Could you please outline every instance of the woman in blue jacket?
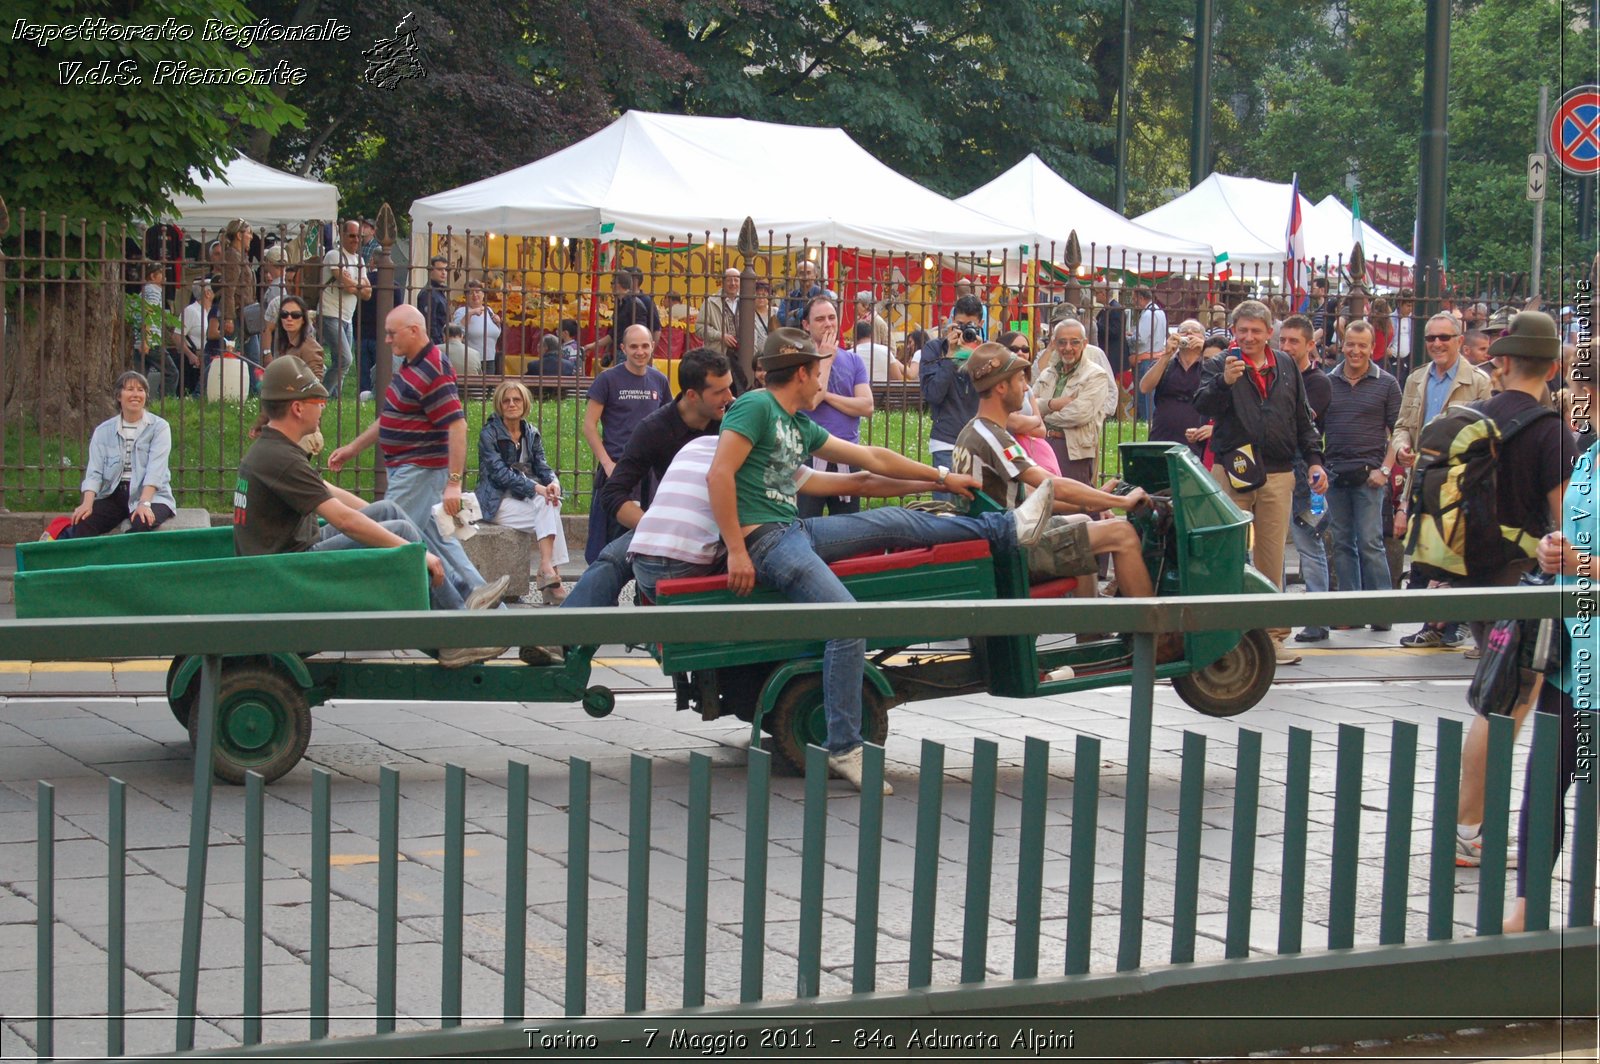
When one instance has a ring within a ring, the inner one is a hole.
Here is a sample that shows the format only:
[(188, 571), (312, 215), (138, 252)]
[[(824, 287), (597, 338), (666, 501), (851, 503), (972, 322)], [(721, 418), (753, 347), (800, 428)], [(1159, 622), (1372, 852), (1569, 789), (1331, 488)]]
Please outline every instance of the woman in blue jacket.
[(173, 516), (176, 506), (170, 484), (171, 433), (167, 421), (147, 411), (148, 385), (144, 375), (130, 370), (117, 377), (114, 391), (120, 412), (97, 426), (91, 437), (86, 471), (81, 486), (82, 500), (71, 516), (71, 524), (58, 535), (60, 539), (100, 535), (115, 529), (126, 519), (132, 532), (151, 531)]
[(561, 485), (546, 461), (539, 429), (525, 419), (531, 408), (531, 396), (527, 388), (517, 381), (503, 381), (493, 392), (493, 412), (479, 434), (479, 477), (475, 491), (485, 521), (529, 532), (536, 538), (539, 555), (538, 586), (546, 605), (559, 605), (566, 595), (557, 567), (570, 560), (560, 515)]

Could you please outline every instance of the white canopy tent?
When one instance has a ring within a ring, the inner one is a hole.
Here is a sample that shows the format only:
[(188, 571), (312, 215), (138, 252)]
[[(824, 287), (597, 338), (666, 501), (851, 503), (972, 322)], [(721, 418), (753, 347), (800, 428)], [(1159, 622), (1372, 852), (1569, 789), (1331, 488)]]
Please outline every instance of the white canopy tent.
[(1208, 272), (1215, 256), (1210, 243), (1165, 234), (1136, 224), (1077, 189), (1031, 153), (1009, 170), (955, 201), (1029, 232), (1045, 255), (1053, 243), (1058, 259), (1064, 250), (1070, 233), (1076, 231), (1084, 260), (1094, 266), (1132, 270), (1175, 269), (1187, 272)]
[[(1140, 225), (1198, 240), (1208, 240), (1229, 267), (1242, 275), (1280, 276), (1286, 256), (1287, 232), (1292, 185), (1213, 173), (1197, 186), (1165, 204), (1134, 219)], [(1307, 256), (1317, 264), (1347, 262), (1354, 244), (1351, 213), (1332, 196), (1314, 207), (1304, 195), (1300, 196)], [(1363, 222), (1363, 250), (1378, 284), (1398, 284), (1401, 274), (1408, 278), (1414, 259)], [(1390, 260), (1398, 265), (1383, 271), (1378, 268)], [(1331, 199), (1334, 210), (1325, 209)]]
[(753, 219), (761, 236), (881, 251), (951, 252), (1014, 249), (1032, 241), (1030, 234), (947, 199), (888, 168), (839, 129), (782, 125), (735, 118), (679, 116), (630, 111), (606, 128), (569, 147), (504, 174), (416, 200), (410, 207), (414, 235), (431, 230), (618, 240), (662, 238), (705, 232), (732, 240), (747, 216)]
[(277, 170), (241, 155), (228, 163), (222, 176), (203, 180), (197, 171), (191, 171), (191, 179), (201, 186), (199, 196), (181, 195), (175, 198), (171, 219), (186, 229), (220, 229), (237, 216), (260, 226), (301, 223), (308, 220), (335, 221), (338, 216), (338, 192), (334, 186)]

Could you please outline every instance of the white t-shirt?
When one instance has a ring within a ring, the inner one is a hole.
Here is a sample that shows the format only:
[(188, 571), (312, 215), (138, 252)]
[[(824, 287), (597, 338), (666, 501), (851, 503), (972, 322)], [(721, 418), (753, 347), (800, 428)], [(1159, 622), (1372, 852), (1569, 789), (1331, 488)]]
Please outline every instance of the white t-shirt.
[(321, 289), (318, 311), (320, 316), (348, 322), (352, 321), (360, 298), (356, 292), (345, 292), (339, 287), (335, 274), (342, 271), (348, 279), (358, 285), (365, 282), (365, 265), (359, 253), (348, 253), (338, 247), (326, 253), (323, 259), (325, 285)]
[(200, 302), (192, 302), (185, 307), (182, 316), (183, 327), (185, 338), (197, 353), (203, 351), (206, 343), (207, 321), (207, 313)]
[[(696, 564), (712, 564), (724, 551), (719, 529), (712, 514), (707, 478), (718, 443), (717, 436), (703, 436), (690, 441), (679, 450), (657, 487), (650, 504), (635, 528), (629, 554), (669, 558)], [(811, 475), (812, 469), (802, 464), (794, 473), (797, 486)]]
[(861, 341), (854, 348), (855, 352), (868, 367), (870, 380), (875, 383), (885, 382), (889, 380), (889, 364), (893, 356), (888, 346), (880, 343)]
[(120, 480), (124, 483), (130, 482), (135, 442), (146, 426), (148, 416), (142, 413), (138, 421), (132, 423), (119, 419), (118, 424), (118, 433), (122, 447), (122, 466)]

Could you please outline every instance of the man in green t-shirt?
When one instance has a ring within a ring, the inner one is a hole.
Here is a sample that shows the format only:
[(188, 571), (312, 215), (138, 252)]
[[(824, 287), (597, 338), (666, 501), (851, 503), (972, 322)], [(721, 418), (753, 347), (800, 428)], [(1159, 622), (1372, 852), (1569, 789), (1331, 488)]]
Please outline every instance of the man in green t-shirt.
[[(728, 586), (739, 595), (749, 594), (758, 580), (796, 602), (855, 602), (847, 589), (816, 553), (806, 526), (799, 520), (795, 503), (797, 470), (812, 456), (897, 479), (937, 482), (942, 489), (970, 499), (975, 480), (924, 465), (885, 448), (847, 443), (832, 436), (801, 412), (814, 409), (821, 397), (820, 355), (813, 341), (799, 329), (783, 328), (769, 334), (758, 360), (766, 375), (766, 389), (743, 394), (724, 415), (717, 449), (707, 477), (712, 512), (727, 550)], [(825, 643), (823, 678), (830, 771), (860, 788), (862, 776), (861, 701), (865, 647), (863, 639), (833, 639)]]

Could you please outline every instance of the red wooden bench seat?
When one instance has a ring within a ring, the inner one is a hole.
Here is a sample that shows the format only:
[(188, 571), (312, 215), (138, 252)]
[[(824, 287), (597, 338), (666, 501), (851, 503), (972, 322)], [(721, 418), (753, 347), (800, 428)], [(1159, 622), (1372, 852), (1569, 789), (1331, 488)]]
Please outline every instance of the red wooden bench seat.
[[(852, 557), (831, 564), (830, 569), (838, 576), (845, 577), (932, 565), (969, 561), (990, 556), (991, 550), (986, 540), (969, 540), (928, 547)], [(661, 581), (656, 588), (658, 598), (676, 595), (724, 590), (727, 586), (727, 573), (698, 577), (687, 577)]]

